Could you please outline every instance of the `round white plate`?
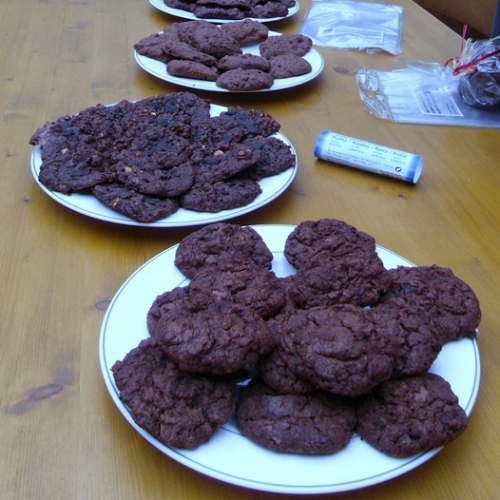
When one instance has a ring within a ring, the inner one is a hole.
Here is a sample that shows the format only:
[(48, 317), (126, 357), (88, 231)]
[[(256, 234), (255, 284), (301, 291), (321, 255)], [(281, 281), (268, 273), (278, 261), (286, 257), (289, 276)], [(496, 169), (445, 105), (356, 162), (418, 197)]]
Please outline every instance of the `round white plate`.
[[(177, 286), (184, 286), (189, 282), (174, 265), (176, 245), (153, 257), (129, 277), (116, 294), (106, 312), (100, 335), (99, 351), (101, 368), (105, 383), (114, 402), (122, 414), (141, 436), (163, 453), (188, 467), (208, 476), (233, 484), (257, 490), (295, 494), (331, 493), (357, 489), (383, 482), (401, 475), (421, 465), (442, 449), (438, 448), (404, 459), (393, 458), (377, 451), (355, 435), (349, 445), (338, 453), (322, 456), (309, 456), (276, 453), (260, 447), (241, 435), (231, 420), (214, 435), (210, 441), (195, 450), (182, 450), (163, 445), (134, 422), (127, 408), (121, 401), (110, 369), (116, 361), (121, 359), (143, 339), (148, 337), (146, 315), (154, 299), (160, 294)], [(445, 345), (430, 370), (448, 380), (466, 413), (470, 414), (478, 394), (480, 378), (480, 360), (476, 341), (466, 338)], [(274, 255), (273, 269), (277, 276), (284, 277), (294, 272), (283, 255), (284, 241), (295, 226), (288, 225), (252, 225), (262, 237)], [(414, 265), (390, 251), (378, 246), (377, 251), (387, 268)]]
[[(287, 89), (307, 83), (317, 77), (322, 71), (324, 67), (324, 60), (320, 53), (312, 47), (303, 58), (309, 62), (312, 68), (310, 72), (306, 74), (289, 78), (275, 79), (273, 84), (269, 89), (265, 89), (254, 91), (232, 91), (218, 87), (213, 81), (207, 81), (196, 79), (173, 76), (167, 72), (165, 63), (141, 55), (134, 51), (135, 58), (140, 67), (150, 74), (168, 82), (192, 89), (222, 92), (240, 93), (257, 92), (266, 92)], [(256, 55), (260, 55), (259, 48), (259, 44), (255, 44), (243, 48), (243, 52)], [(280, 36), (279, 32), (270, 31), (268, 36)]]
[[(164, 12), (170, 15), (190, 20), (199, 20), (202, 18), (199, 18), (192, 13), (181, 9), (176, 9), (166, 5), (163, 0), (149, 0), (151, 5), (159, 10)], [(288, 18), (297, 13), (300, 7), (299, 2), (297, 0), (295, 5), (288, 9), (288, 14), (285, 16), (270, 18), (246, 18), (265, 23), (272, 22)], [(211, 19), (201, 19), (214, 23), (220, 24), (225, 23), (233, 22), (236, 20), (209, 18)]]
[[(275, 176), (265, 178), (259, 181), (262, 192), (248, 205), (235, 209), (225, 210), (215, 213), (193, 211), (180, 208), (173, 214), (163, 219), (150, 223), (142, 223), (134, 220), (110, 209), (97, 200), (92, 194), (73, 193), (69, 195), (50, 190), (39, 181), (38, 177), (42, 163), (39, 146), (35, 146), (31, 155), (31, 172), (37, 184), (48, 196), (65, 207), (95, 219), (124, 225), (168, 228), (193, 226), (223, 221), (237, 217), (253, 211), (271, 202), (285, 191), (292, 182), (297, 172), (297, 160), (293, 167)], [(212, 104), (210, 110), (212, 116), (217, 116), (228, 108)], [(290, 146), (292, 152), (297, 159), (296, 152), (289, 140), (279, 132), (273, 135)]]

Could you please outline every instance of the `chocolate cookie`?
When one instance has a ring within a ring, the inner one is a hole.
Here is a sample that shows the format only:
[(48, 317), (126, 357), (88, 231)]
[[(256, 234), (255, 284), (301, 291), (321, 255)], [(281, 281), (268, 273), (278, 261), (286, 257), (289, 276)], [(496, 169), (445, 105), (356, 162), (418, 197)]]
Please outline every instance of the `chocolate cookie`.
[(226, 270), (239, 270), (254, 266), (270, 271), (273, 256), (259, 234), (252, 227), (220, 222), (208, 225), (190, 234), (181, 241), (176, 251), (175, 262), (176, 267), (188, 278), (193, 278), (197, 272), (203, 269)]
[(449, 269), (433, 265), (410, 267), (400, 266), (394, 269), (390, 269), (388, 273), (391, 283), (387, 292), (381, 298), (381, 302), (412, 304), (412, 308), (419, 308), (423, 315), (429, 316), (431, 326), (434, 330), (436, 335), (443, 343), (467, 336), (472, 338), (476, 337), (476, 329), (482, 317), (478, 300), (473, 290)]
[(266, 72), (268, 72), (270, 68), (270, 62), (261, 56), (249, 53), (239, 54), (226, 56), (218, 60), (217, 64), (217, 68), (222, 71), (226, 71), (240, 68), (243, 69), (257, 69)]
[(297, 269), (310, 268), (332, 262), (337, 258), (352, 254), (372, 254), (375, 250), (375, 241), (373, 237), (340, 220), (332, 219), (322, 219), (315, 221), (305, 221), (299, 224), (290, 234), (285, 243), (284, 254), (289, 263)]
[(429, 321), (419, 308), (414, 309), (409, 305), (405, 306), (402, 304), (397, 306), (387, 303), (370, 308), (370, 314), (379, 324), (384, 325), (396, 322), (398, 328), (394, 331), (398, 341), (398, 353), (391, 378), (421, 374), (428, 371), (441, 350), (442, 344), (434, 333)]
[(168, 291), (167, 291), (157, 296), (147, 313), (147, 328), (150, 335), (155, 337), (156, 333), (156, 328), (160, 318), (163, 313), (174, 309), (180, 306), (181, 302), (188, 301), (187, 288), (180, 286)]
[(179, 206), (175, 198), (162, 198), (145, 195), (130, 189), (119, 183), (112, 183), (108, 184), (100, 184), (93, 187), (92, 192), (97, 199), (106, 206), (115, 211), (140, 222), (147, 223), (156, 221), (166, 217), (176, 212)]
[(270, 36), (266, 40), (260, 44), (259, 48), (261, 55), (267, 59), (277, 56), (287, 54), (293, 54), (299, 57), (304, 56), (309, 51), (312, 46), (312, 39), (302, 34), (282, 34), (284, 35)]
[(273, 77), (270, 74), (258, 69), (247, 69), (237, 68), (232, 70), (226, 71), (220, 75), (216, 81), (218, 87), (233, 91), (253, 91), (267, 89), (273, 85), (274, 81)]
[(289, 145), (275, 137), (259, 137), (248, 138), (243, 140), (243, 144), (247, 145), (261, 152), (261, 158), (253, 165), (244, 171), (239, 177), (260, 180), (270, 176), (277, 175), (295, 166), (296, 162), (296, 157)]
[(325, 306), (339, 304), (351, 304), (364, 307), (375, 303), (383, 292), (387, 290), (389, 283), (383, 263), (374, 250), (372, 253), (360, 254), (350, 254), (337, 258), (329, 263), (309, 268), (299, 269), (296, 274), (290, 277), (292, 283), (289, 289), (289, 296), (296, 306), (305, 309), (317, 306)]
[(195, 184), (189, 191), (180, 197), (179, 202), (184, 209), (203, 212), (220, 212), (224, 210), (230, 210), (243, 207), (253, 202), (262, 191), (260, 185), (255, 181), (248, 179), (229, 179), (229, 180), (212, 183)]
[(265, 269), (252, 266), (247, 268), (239, 270), (213, 271), (213, 269), (201, 270), (194, 276), (188, 286), (190, 301), (200, 307), (206, 306), (213, 303), (218, 304), (233, 303), (248, 307), (253, 310), (264, 319), (268, 319), (278, 313), (285, 306), (285, 296), (280, 286), (279, 280), (273, 272)]
[(312, 383), (306, 380), (300, 378), (293, 372), (289, 369), (289, 365), (283, 359), (284, 352), (277, 345), (270, 354), (261, 358), (256, 366), (260, 377), (265, 384), (279, 394), (293, 394), (300, 395), (311, 394), (318, 391), (317, 387)]
[(152, 339), (146, 339), (126, 355), (122, 361), (118, 361), (113, 365), (112, 370), (116, 385), (120, 393), (120, 399), (127, 405), (135, 422), (157, 439), (168, 446), (193, 449), (208, 441), (213, 435), (229, 418), (235, 394), (235, 383), (231, 379), (225, 380), (180, 372), (176, 365), (170, 361)]
[(155, 338), (163, 351), (177, 364), (182, 371), (220, 375), (231, 374), (254, 367), (260, 357), (270, 352), (275, 343), (264, 320), (252, 309), (234, 303), (212, 304), (203, 309), (192, 310), (191, 305), (181, 300), (179, 307), (163, 312), (157, 324)]
[(362, 439), (380, 451), (395, 457), (406, 457), (445, 445), (460, 435), (466, 427), (469, 418), (459, 405), (458, 399), (447, 382), (438, 375), (429, 373), (386, 382), (375, 388), (371, 394), (362, 400), (357, 409), (357, 429)]
[(305, 454), (309, 455), (333, 453), (345, 447), (350, 441), (356, 421), (354, 409), (343, 400), (330, 394), (320, 393), (309, 395), (279, 395), (261, 383), (252, 383), (242, 390), (236, 408), (236, 423), (242, 434), (262, 446), (277, 452)]
[(269, 31), (268, 27), (264, 24), (258, 21), (251, 19), (244, 19), (243, 21), (223, 23), (220, 27), (222, 31), (227, 33), (239, 43), (241, 47), (245, 46), (260, 43), (267, 39)]
[(373, 387), (390, 378), (398, 351), (398, 347), (393, 331), (395, 326), (387, 325), (383, 328), (373, 320), (365, 309), (350, 305), (316, 307), (306, 310), (295, 310), (282, 322), (278, 346), (285, 354), (282, 359), (289, 365), (289, 369), (299, 377), (308, 380), (321, 389), (334, 394), (350, 397), (355, 397), (369, 392)]
[(116, 164), (113, 168), (117, 175), (117, 178), (128, 188), (143, 194), (164, 197), (176, 197), (188, 191), (194, 182), (194, 170), (191, 164), (187, 162), (171, 168), (165, 169), (157, 168), (149, 171), (129, 164), (130, 162)]
[(174, 59), (167, 63), (167, 72), (174, 76), (189, 78), (207, 81), (216, 81), (219, 75), (219, 73), (215, 67), (210, 67), (197, 62), (185, 60), (176, 60)]
[(215, 150), (212, 155), (204, 158), (204, 161), (200, 161), (196, 163), (194, 173), (194, 180), (196, 184), (215, 183), (222, 180), (228, 179), (245, 170), (261, 159), (261, 152), (257, 149), (252, 148), (250, 145), (238, 143), (232, 143), (227, 145), (227, 149), (224, 150), (220, 149)]
[(283, 79), (306, 74), (312, 72), (312, 66), (307, 60), (294, 54), (291, 53), (287, 54), (282, 54), (269, 58), (269, 62), (270, 66), (268, 70), (269, 74), (276, 79)]

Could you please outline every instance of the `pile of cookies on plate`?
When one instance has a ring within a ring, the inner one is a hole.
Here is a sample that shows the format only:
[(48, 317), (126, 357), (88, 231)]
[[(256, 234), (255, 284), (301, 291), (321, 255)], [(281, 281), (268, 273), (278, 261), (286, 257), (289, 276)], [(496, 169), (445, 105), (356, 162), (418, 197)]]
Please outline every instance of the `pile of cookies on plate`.
[(188, 92), (177, 92), (152, 97), (133, 102), (124, 100), (113, 106), (98, 105), (86, 109), (75, 115), (62, 117), (39, 128), (32, 137), (30, 143), (39, 147), (42, 161), (38, 179), (48, 189), (65, 194), (78, 193), (92, 195), (110, 209), (139, 222), (150, 223), (170, 216), (180, 208), (193, 211), (215, 213), (245, 206), (253, 202), (262, 191), (259, 180), (279, 174), (295, 166), (297, 158), (288, 143), (273, 135), (280, 129), (280, 124), (266, 112), (235, 107), (224, 110), (220, 115), (212, 116), (210, 101)]
[(428, 370), (445, 344), (467, 337), (474, 338), (481, 316), (478, 300), (471, 288), (448, 269), (433, 265), (387, 269), (378, 255), (373, 237), (336, 218), (302, 222), (289, 233), (282, 253), (295, 272), (280, 278), (272, 270), (273, 255), (255, 228), (226, 223), (210, 224), (184, 238), (176, 248), (175, 265), (190, 281), (187, 285), (166, 290), (154, 300), (144, 320), (150, 335), (111, 368), (120, 397), (137, 423), (165, 445), (193, 449), (208, 441), (231, 417), (242, 434), (261, 446), (281, 453), (332, 454), (346, 447), (356, 433), (374, 448), (391, 456), (405, 457), (448, 443), (462, 433), (469, 419), (447, 381)]
[[(162, 32), (149, 35), (134, 45), (137, 54), (165, 63), (167, 73), (173, 76), (214, 82), (217, 87), (233, 91), (253, 91), (271, 88), (275, 80), (304, 75), (312, 71), (312, 66), (304, 57), (312, 48), (312, 40), (303, 34), (278, 34), (270, 37), (267, 26), (255, 20), (247, 19), (240, 22), (230, 22), (218, 26), (204, 20), (187, 21), (173, 24), (165, 28)], [(257, 45), (259, 50), (251, 52), (246, 48)]]

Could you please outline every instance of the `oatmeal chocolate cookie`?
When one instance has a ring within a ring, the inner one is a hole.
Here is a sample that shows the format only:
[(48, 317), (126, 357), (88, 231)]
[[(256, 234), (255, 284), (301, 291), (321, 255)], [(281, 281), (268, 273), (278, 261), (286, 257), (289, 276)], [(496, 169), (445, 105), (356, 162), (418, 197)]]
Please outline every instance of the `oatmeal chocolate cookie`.
[(212, 184), (223, 180), (228, 179), (245, 170), (261, 159), (261, 152), (245, 144), (233, 143), (224, 151), (219, 149), (214, 151), (213, 155), (196, 164), (194, 172), (194, 178), (195, 184), (203, 184), (207, 183)]
[(226, 56), (218, 60), (217, 67), (220, 71), (226, 71), (240, 68), (243, 69), (257, 69), (266, 72), (268, 72), (270, 68), (270, 62), (261, 56), (249, 53), (239, 54)]
[(396, 307), (389, 303), (370, 308), (370, 315), (382, 326), (396, 321), (398, 328), (394, 331), (398, 341), (398, 353), (391, 378), (421, 374), (428, 371), (441, 350), (442, 344), (434, 334), (427, 319), (418, 308), (414, 309), (409, 305), (405, 306), (401, 304)]
[(219, 73), (215, 67), (210, 67), (197, 62), (185, 60), (172, 60), (167, 63), (167, 71), (170, 75), (207, 81), (216, 81), (219, 75)]
[(312, 47), (312, 39), (302, 34), (282, 34), (284, 35), (270, 36), (266, 40), (260, 44), (259, 48), (261, 55), (267, 59), (284, 54), (293, 54), (299, 57), (304, 56)]
[(168, 446), (193, 449), (208, 441), (213, 435), (229, 418), (235, 394), (235, 382), (230, 379), (226, 380), (180, 372), (177, 366), (167, 358), (152, 339), (146, 339), (126, 355), (123, 360), (117, 362), (113, 365), (112, 370), (116, 385), (120, 393), (120, 398), (128, 407), (135, 422), (157, 439)]
[(242, 47), (249, 45), (260, 43), (267, 39), (269, 31), (268, 27), (264, 24), (258, 21), (251, 19), (245, 19), (242, 21), (223, 23), (220, 27), (220, 29), (228, 34), (237, 41), (240, 45)]
[(100, 184), (93, 187), (92, 192), (99, 201), (109, 208), (139, 222), (147, 223), (156, 221), (166, 217), (176, 212), (179, 207), (178, 203), (175, 198), (162, 198), (145, 195), (126, 187), (122, 184), (118, 183), (111, 183), (109, 184)]
[(157, 325), (155, 338), (167, 356), (177, 364), (182, 371), (220, 375), (231, 374), (254, 367), (260, 357), (269, 353), (274, 346), (274, 340), (264, 320), (253, 309), (233, 303), (212, 304), (203, 309), (193, 310), (190, 304), (182, 300), (177, 308), (163, 312)]
[(189, 191), (181, 196), (178, 203), (184, 208), (189, 210), (214, 213), (243, 207), (253, 202), (262, 191), (261, 187), (257, 182), (250, 179), (231, 179), (214, 183), (195, 184)]
[(423, 315), (430, 317), (431, 326), (440, 340), (444, 343), (448, 341), (468, 337), (474, 338), (481, 318), (481, 313), (478, 299), (470, 286), (454, 275), (451, 269), (435, 265), (410, 267), (401, 266), (387, 271), (391, 283), (387, 292), (381, 298), (381, 302), (399, 303), (410, 304), (421, 309)]
[(247, 17), (247, 12), (235, 7), (229, 7), (227, 8), (214, 5), (208, 5), (198, 6), (196, 3), (193, 9), (193, 14), (199, 18), (204, 19), (213, 19), (236, 20), (241, 20)]
[(224, 89), (234, 91), (253, 91), (267, 89), (273, 86), (274, 79), (270, 74), (258, 69), (249, 69), (238, 68), (226, 71), (221, 74), (216, 81), (217, 86)]
[(427, 373), (421, 375), (388, 381), (375, 388), (357, 407), (357, 429), (362, 439), (380, 451), (395, 457), (407, 457), (437, 447), (443, 446), (458, 437), (466, 427), (468, 418), (464, 410), (459, 406), (458, 399), (447, 382), (436, 374)]
[(318, 266), (350, 254), (372, 254), (376, 248), (374, 238), (341, 220), (331, 219), (322, 219), (315, 221), (305, 221), (299, 224), (286, 239), (284, 253), (286, 258), (291, 265), (298, 269)]
[(44, 156), (39, 175), (39, 181), (49, 189), (65, 194), (82, 191), (103, 183), (114, 181), (116, 176), (108, 167), (108, 164), (100, 154), (95, 151), (94, 147), (79, 147), (75, 154), (71, 154), (68, 149), (61, 150), (61, 154), (56, 154), (48, 156)]
[(285, 306), (285, 296), (281, 288), (279, 280), (271, 270), (253, 267), (239, 270), (215, 271), (213, 269), (201, 270), (193, 278), (188, 286), (190, 300), (195, 308), (206, 307), (210, 304), (236, 303), (254, 310), (262, 319), (268, 319), (278, 313)]
[(270, 270), (273, 256), (261, 237), (252, 227), (220, 222), (205, 226), (182, 239), (176, 251), (175, 260), (175, 265), (187, 278), (193, 278), (201, 269), (225, 270), (241, 270), (252, 266)]
[(350, 441), (356, 421), (354, 409), (342, 399), (326, 393), (318, 393), (311, 395), (279, 395), (261, 383), (255, 382), (242, 389), (236, 408), (236, 423), (242, 434), (263, 447), (279, 452), (307, 454), (309, 455), (333, 453), (345, 447)]
[(387, 290), (389, 283), (383, 263), (379, 256), (374, 252), (363, 255), (349, 254), (338, 258), (324, 265), (319, 265), (308, 269), (304, 268), (298, 270), (296, 274), (290, 277), (292, 284), (289, 289), (289, 295), (294, 304), (300, 308), (306, 309), (316, 306), (325, 306), (339, 304), (351, 304), (364, 307), (376, 303), (382, 293)]
[(262, 136), (266, 137), (270, 136), (279, 131), (280, 125), (272, 116), (262, 110), (246, 109), (239, 107), (229, 107), (227, 111), (225, 111), (220, 115), (231, 117), (235, 120), (235, 122), (243, 126), (248, 131), (248, 137)]
[(276, 79), (283, 79), (306, 74), (312, 72), (312, 66), (306, 59), (290, 53), (291, 54), (284, 54), (271, 57), (268, 61), (270, 65), (268, 71), (271, 76)]
[(366, 309), (350, 305), (340, 305), (327, 307), (318, 306), (307, 310), (294, 310), (280, 325), (279, 347), (285, 354), (282, 359), (289, 365), (289, 369), (299, 377), (310, 381), (320, 389), (342, 396), (353, 397), (365, 394), (377, 385), (390, 378), (398, 351), (397, 341), (394, 336), (395, 325), (387, 325), (383, 328), (372, 319)]
[(154, 196), (165, 197), (176, 197), (188, 191), (194, 182), (194, 170), (191, 164), (186, 162), (186, 163), (163, 170), (158, 168), (150, 171), (125, 163), (118, 163), (113, 168), (117, 175), (117, 178), (127, 187), (140, 193)]
[(288, 144), (274, 137), (263, 137), (259, 136), (245, 139), (241, 142), (246, 145), (261, 152), (261, 158), (253, 165), (241, 173), (238, 177), (252, 179), (257, 181), (267, 177), (277, 175), (295, 166), (296, 162), (296, 157), (291, 148)]

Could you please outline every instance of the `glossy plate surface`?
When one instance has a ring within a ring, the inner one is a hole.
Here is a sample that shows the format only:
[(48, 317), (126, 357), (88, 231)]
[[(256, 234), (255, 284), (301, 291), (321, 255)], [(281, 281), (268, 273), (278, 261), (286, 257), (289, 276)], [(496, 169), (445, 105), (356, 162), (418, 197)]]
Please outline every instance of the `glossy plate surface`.
[[(138, 222), (110, 209), (98, 201), (93, 195), (76, 193), (69, 195), (50, 190), (39, 181), (38, 177), (42, 162), (39, 148), (35, 147), (32, 152), (30, 161), (32, 174), (39, 187), (51, 198), (63, 206), (81, 214), (100, 220), (125, 225), (167, 228), (174, 227), (184, 227), (219, 222), (234, 218), (256, 210), (269, 203), (282, 194), (292, 182), (297, 172), (297, 161), (293, 167), (282, 173), (259, 181), (262, 191), (253, 202), (243, 207), (213, 213), (192, 211), (181, 208), (175, 213), (166, 218), (150, 223), (144, 223)], [(292, 153), (297, 157), (295, 150), (289, 140), (279, 132), (273, 135), (290, 146)], [(228, 108), (211, 104), (211, 115), (216, 116)]]
[[(176, 245), (152, 258), (128, 278), (116, 294), (106, 312), (100, 335), (99, 351), (101, 368), (106, 387), (120, 412), (142, 437), (166, 455), (190, 468), (208, 476), (236, 485), (258, 490), (291, 494), (311, 494), (339, 492), (357, 489), (383, 482), (401, 475), (417, 467), (437, 454), (442, 448), (435, 449), (404, 459), (391, 458), (377, 451), (355, 435), (346, 448), (335, 454), (323, 456), (308, 456), (275, 453), (258, 446), (241, 435), (231, 420), (206, 443), (195, 450), (182, 450), (163, 445), (134, 422), (127, 408), (120, 400), (110, 369), (115, 362), (121, 359), (143, 339), (147, 338), (146, 315), (156, 296), (177, 286), (184, 286), (189, 282), (174, 265)], [(450, 383), (466, 413), (470, 414), (478, 394), (480, 378), (480, 359), (476, 341), (468, 338), (445, 345), (430, 371), (440, 375)], [(254, 225), (274, 255), (273, 270), (280, 278), (289, 275), (294, 271), (283, 256), (284, 241), (295, 226), (287, 225)], [(411, 262), (388, 250), (377, 246), (377, 251), (387, 269), (400, 265), (411, 266)]]
[[(196, 20), (200, 19), (192, 13), (181, 9), (176, 9), (166, 5), (163, 0), (150, 0), (150, 4), (157, 9), (170, 15), (188, 20)], [(288, 14), (285, 16), (270, 18), (247, 18), (264, 23), (272, 22), (288, 18), (297, 13), (300, 7), (299, 2), (296, 1), (295, 5), (288, 9)], [(204, 20), (219, 24), (234, 22), (234, 20), (212, 18), (208, 19), (202, 19)]]
[[(269, 89), (265, 89), (253, 91), (232, 91), (219, 87), (212, 81), (207, 81), (196, 79), (180, 77), (171, 75), (167, 72), (165, 63), (143, 56), (134, 51), (136, 61), (140, 67), (150, 74), (168, 82), (174, 84), (192, 89), (210, 91), (236, 93), (266, 92), (287, 89), (302, 85), (316, 78), (322, 71), (324, 67), (324, 60), (320, 53), (313, 48), (302, 57), (311, 64), (312, 70), (306, 74), (289, 78), (275, 79), (273, 85)], [(258, 43), (247, 47), (243, 47), (243, 52), (256, 55), (260, 55)], [(279, 36), (281, 33), (269, 31), (269, 36)]]

